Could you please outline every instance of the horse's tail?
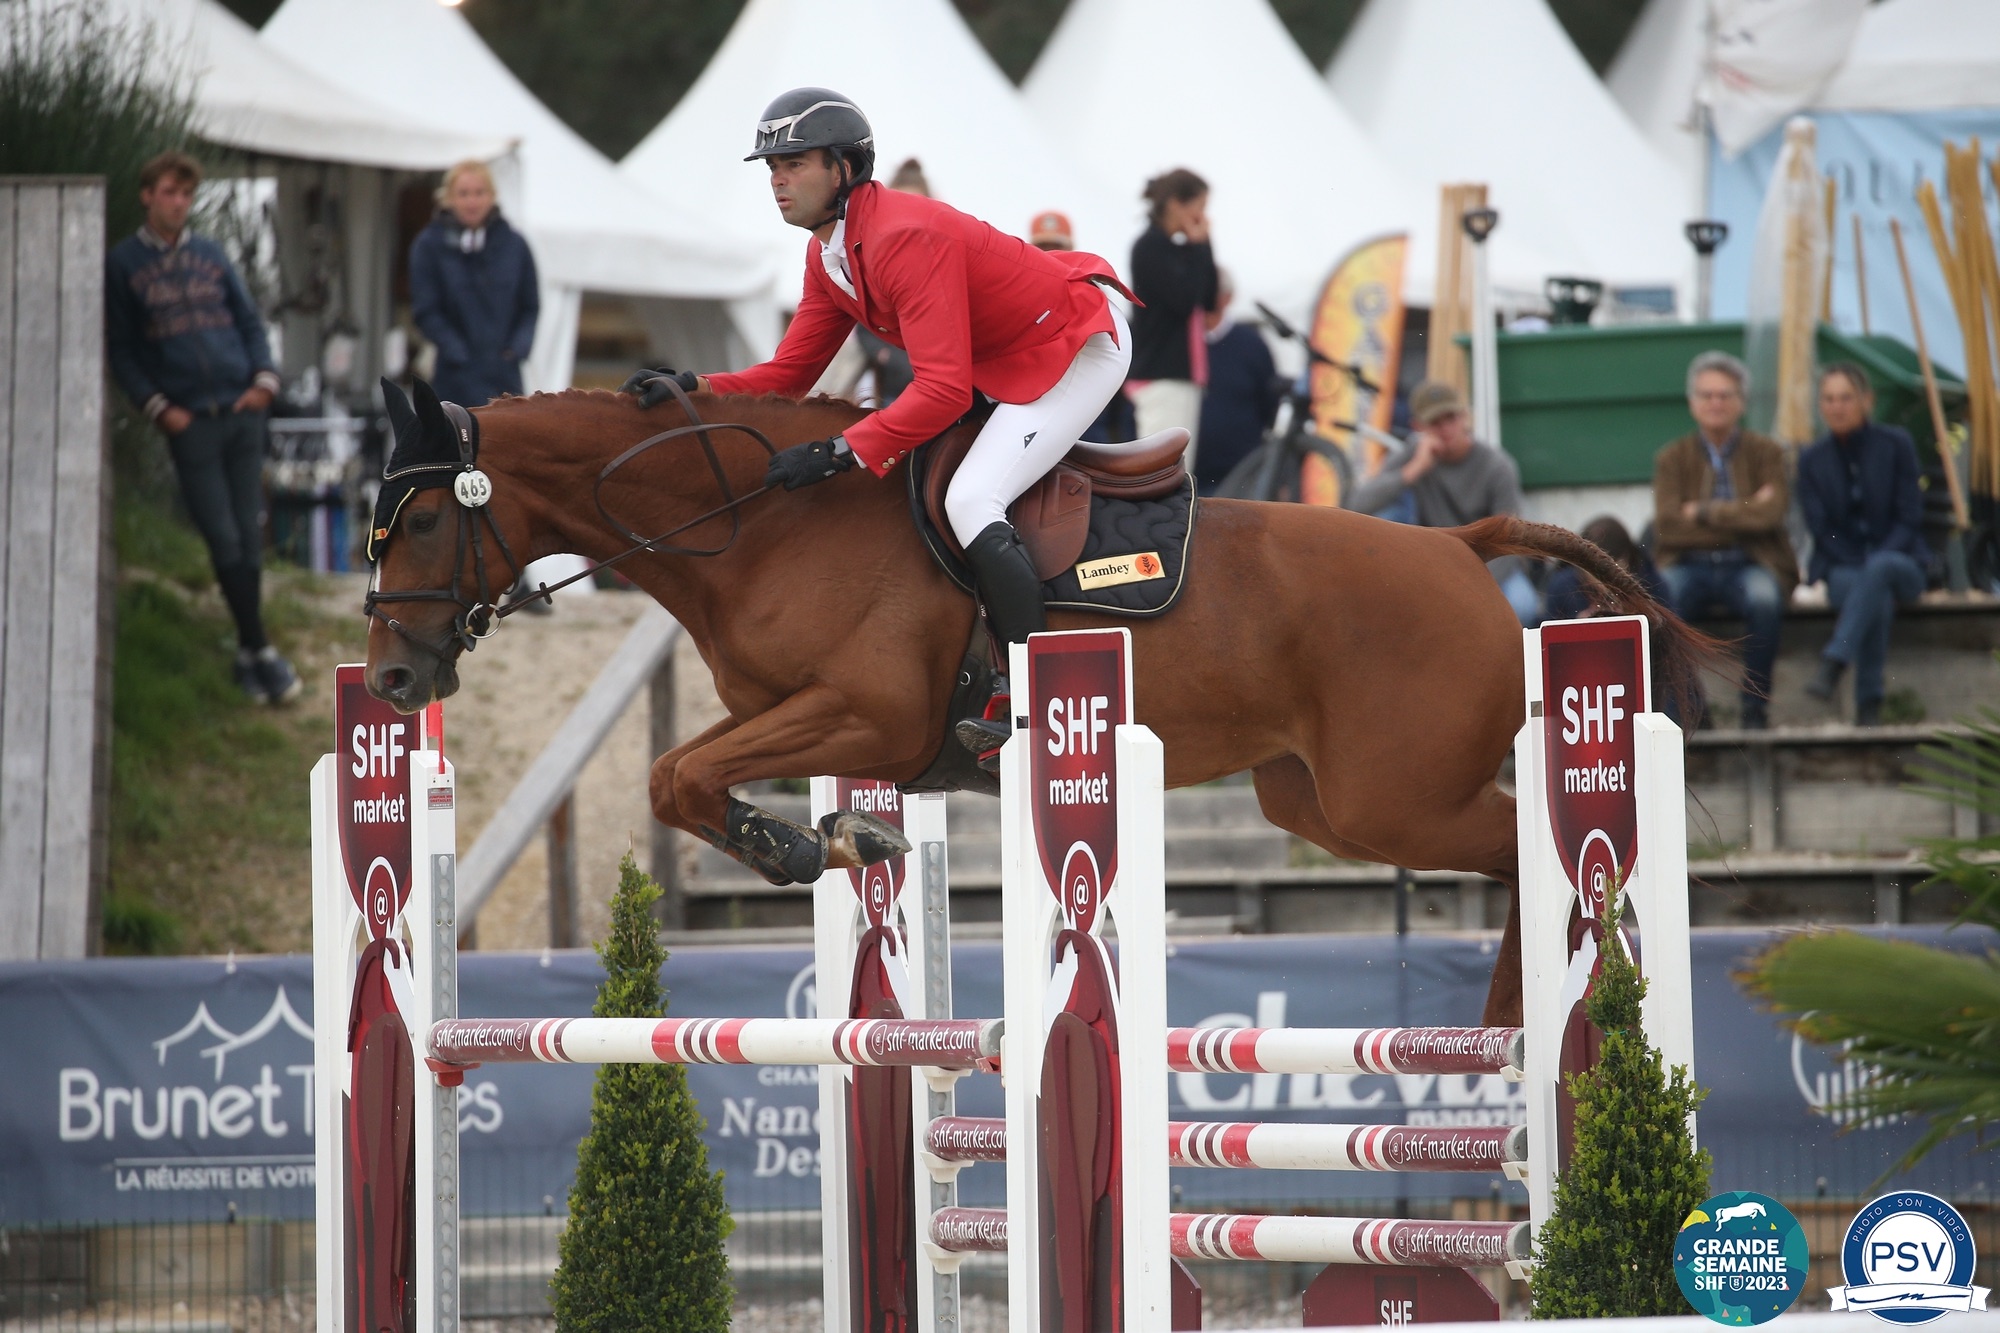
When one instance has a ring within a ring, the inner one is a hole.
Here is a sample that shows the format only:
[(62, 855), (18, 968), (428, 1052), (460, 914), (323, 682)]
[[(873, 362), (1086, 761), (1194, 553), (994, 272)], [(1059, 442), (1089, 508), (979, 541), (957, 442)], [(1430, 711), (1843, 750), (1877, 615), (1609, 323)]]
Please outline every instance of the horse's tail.
[(1700, 696), (1699, 678), (1702, 669), (1722, 663), (1728, 653), (1724, 642), (1693, 628), (1653, 597), (1634, 574), (1588, 539), (1563, 528), (1502, 515), (1448, 530), (1484, 561), (1512, 555), (1558, 560), (1579, 570), (1593, 586), (1601, 606), (1615, 613), (1644, 615), (1649, 623), (1663, 690), (1679, 706), (1683, 717), (1695, 717)]

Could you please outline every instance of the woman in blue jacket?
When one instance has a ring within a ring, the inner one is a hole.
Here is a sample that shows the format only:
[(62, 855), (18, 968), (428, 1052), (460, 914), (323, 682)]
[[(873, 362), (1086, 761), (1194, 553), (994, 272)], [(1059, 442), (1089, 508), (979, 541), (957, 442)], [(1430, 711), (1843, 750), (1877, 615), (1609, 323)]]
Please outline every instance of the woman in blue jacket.
[(527, 241), (499, 214), (491, 172), (481, 161), (467, 161), (451, 167), (439, 192), (440, 212), (411, 245), (410, 264), (412, 314), (419, 329), (437, 348), (432, 384), (440, 397), (471, 408), (503, 395), (523, 393), (521, 365), (532, 347), (539, 309), (536, 267)]

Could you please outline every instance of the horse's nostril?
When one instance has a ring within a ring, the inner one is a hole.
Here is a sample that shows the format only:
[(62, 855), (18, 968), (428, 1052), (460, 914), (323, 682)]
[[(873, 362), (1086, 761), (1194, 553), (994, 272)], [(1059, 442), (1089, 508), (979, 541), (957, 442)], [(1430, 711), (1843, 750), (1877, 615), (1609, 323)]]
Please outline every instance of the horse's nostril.
[(415, 683), (415, 672), (407, 666), (389, 666), (382, 669), (378, 678), (380, 689), (384, 695), (402, 695), (407, 693)]

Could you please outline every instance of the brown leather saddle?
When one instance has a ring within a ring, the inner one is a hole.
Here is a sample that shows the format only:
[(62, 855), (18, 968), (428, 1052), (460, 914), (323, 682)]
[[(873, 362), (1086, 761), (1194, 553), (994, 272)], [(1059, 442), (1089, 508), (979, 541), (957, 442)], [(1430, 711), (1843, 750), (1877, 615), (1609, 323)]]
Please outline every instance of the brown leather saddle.
[[(1187, 429), (1175, 427), (1133, 442), (1103, 445), (1078, 443), (1056, 468), (1012, 503), (1007, 514), (1033, 560), (1038, 578), (1050, 580), (1079, 561), (1089, 532), (1092, 494), (1131, 500), (1154, 499), (1172, 494), (1186, 484), (1185, 453), (1191, 438)], [(954, 557), (964, 557), (945, 515), (943, 498), (976, 437), (977, 431), (952, 432), (926, 446), (931, 453), (922, 482), (922, 500), (926, 516)]]

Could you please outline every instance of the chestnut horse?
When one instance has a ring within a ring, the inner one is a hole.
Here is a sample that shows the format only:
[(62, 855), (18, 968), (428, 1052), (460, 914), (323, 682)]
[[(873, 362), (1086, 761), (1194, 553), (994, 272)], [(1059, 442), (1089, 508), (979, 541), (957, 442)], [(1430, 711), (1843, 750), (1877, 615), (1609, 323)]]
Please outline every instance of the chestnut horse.
[[(1123, 625), (1132, 631), (1136, 715), (1163, 740), (1168, 786), (1191, 786), (1248, 770), (1268, 820), (1341, 858), (1486, 876), (1517, 889), (1486, 1006), (1486, 1023), (1521, 1021), (1515, 802), (1495, 781), (1525, 714), (1521, 627), (1483, 562), (1508, 553), (1567, 560), (1599, 582), (1607, 606), (1649, 617), (1668, 672), (1687, 673), (1702, 643), (1599, 548), (1566, 531), (1502, 516), (1450, 531), (1406, 526), (1344, 511), (1289, 504), (1204, 500), (1180, 604), (1153, 620), (1055, 612), (1052, 629)], [(771, 831), (841, 867), (889, 854), (852, 829), (806, 830), (731, 797), (735, 783), (826, 774), (907, 782), (925, 771), (944, 743), (949, 700), (973, 624), (974, 603), (936, 567), (913, 525), (903, 479), (853, 471), (805, 490), (761, 494), (674, 540), (722, 549), (708, 556), (638, 553), (621, 568), (678, 619), (710, 669), (727, 718), (655, 760), (649, 794), (658, 820), (706, 839), (771, 876)], [(376, 696), (407, 712), (458, 689), (454, 603), (395, 598), (395, 593), (453, 587), (464, 603), (483, 597), (463, 550), (467, 530), (486, 529), (490, 588), (506, 588), (520, 562), (567, 551), (604, 562), (630, 547), (601, 517), (592, 490), (606, 464), (643, 438), (684, 422), (679, 406), (643, 410), (626, 394), (574, 391), (500, 400), (477, 411), (479, 465), (493, 484), (485, 513), (460, 506), (450, 488), (415, 491), (378, 544), (378, 609), (370, 630), (366, 684)], [(626, 527), (651, 536), (704, 515), (725, 501), (718, 470), (738, 497), (761, 487), (768, 451), (745, 432), (714, 432), (715, 469), (691, 434), (656, 448), (611, 475), (602, 503)], [(838, 433), (864, 414), (845, 402), (697, 395), (691, 401), (706, 422), (752, 425), (777, 448)], [(401, 411), (399, 456), (439, 464), (458, 460), (457, 436), (425, 385), (415, 418)]]

